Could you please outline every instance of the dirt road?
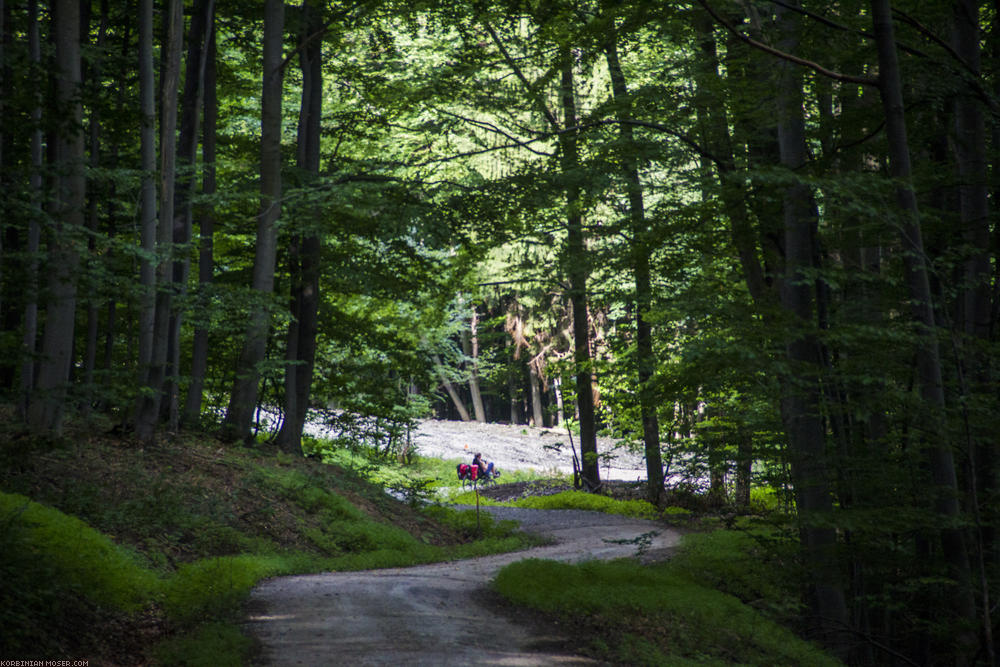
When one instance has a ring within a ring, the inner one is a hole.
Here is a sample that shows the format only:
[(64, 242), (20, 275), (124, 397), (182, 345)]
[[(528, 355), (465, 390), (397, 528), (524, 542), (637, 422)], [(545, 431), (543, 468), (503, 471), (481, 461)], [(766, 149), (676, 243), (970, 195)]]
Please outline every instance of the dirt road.
[(620, 544), (657, 530), (646, 555), (660, 558), (678, 542), (680, 533), (656, 523), (592, 512), (483, 508), (503, 517), (518, 520), (524, 529), (554, 537), (555, 544), (510, 554), (409, 568), (277, 578), (261, 584), (251, 595), (248, 630), (260, 640), (263, 650), (258, 664), (279, 666), (312, 665), (593, 665), (593, 661), (564, 651), (559, 637), (548, 635), (498, 614), (482, 601), (490, 579), (506, 564), (525, 558), (541, 558), (572, 562), (591, 559), (609, 559), (636, 555), (636, 544)]

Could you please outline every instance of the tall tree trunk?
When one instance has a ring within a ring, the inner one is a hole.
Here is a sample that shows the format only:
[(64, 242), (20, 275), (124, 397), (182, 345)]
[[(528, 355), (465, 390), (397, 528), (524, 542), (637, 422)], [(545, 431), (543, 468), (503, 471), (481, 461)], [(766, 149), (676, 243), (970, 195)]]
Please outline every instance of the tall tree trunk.
[(434, 359), (441, 382), (452, 401), (460, 418), (464, 423), (472, 420), (465, 405), (445, 373), (444, 366), (440, 357), (435, 354)]
[(627, 189), (632, 240), (631, 256), (635, 287), (636, 357), (640, 410), (647, 474), (647, 496), (652, 503), (659, 504), (664, 494), (664, 480), (657, 411), (657, 403), (651, 381), (656, 367), (656, 360), (653, 348), (652, 328), (648, 319), (652, 304), (652, 291), (650, 269), (650, 256), (651, 240), (645, 213), (643, 194), (638, 165), (635, 158), (636, 147), (631, 124), (631, 101), (618, 56), (617, 36), (612, 29), (611, 39), (606, 49), (606, 57), (610, 75), (622, 142), (622, 173)]
[[(955, 150), (960, 181), (960, 212), (964, 242), (973, 250), (964, 267), (962, 321), (965, 334), (982, 343), (989, 341), (991, 332), (990, 257), (990, 216), (985, 121), (980, 101), (968, 90), (961, 90), (955, 101)], [(976, 511), (981, 539), (978, 550), (977, 567), (980, 577), (983, 641), (988, 663), (996, 664), (992, 627), (990, 597), (986, 569), (987, 553), (995, 549), (996, 529), (991, 525), (984, 527), (977, 514), (980, 501), (997, 488), (998, 478), (997, 470), (998, 446), (993, 432), (970, 433), (969, 477), (971, 484), (971, 503)], [(970, 71), (978, 77), (981, 71), (979, 16), (978, 3), (968, 0), (955, 0), (952, 46)], [(964, 392), (991, 392), (991, 360), (972, 344), (965, 353)]]
[[(101, 291), (95, 281), (87, 280), (92, 284), (86, 299), (87, 311), (85, 350), (83, 362), (84, 378), (84, 395), (81, 405), (84, 412), (88, 414), (93, 404), (94, 384), (94, 375), (96, 366), (99, 329), (100, 302), (97, 296)], [(88, 262), (94, 265), (104, 260), (95, 254), (99, 223), (99, 205), (102, 197), (95, 193), (89, 198), (86, 225), (89, 232), (88, 245)], [(97, 108), (91, 110), (89, 121), (89, 161), (91, 169), (96, 170), (101, 165), (101, 119)], [(108, 0), (101, 0), (101, 14), (96, 44), (99, 55), (103, 50), (109, 19)], [(102, 67), (100, 56), (93, 60), (93, 64), (86, 78), (94, 82), (100, 82)], [(85, 37), (89, 30), (86, 19), (81, 26), (81, 34)], [(92, 269), (87, 273), (94, 275), (97, 271)]]
[(531, 425), (537, 428), (544, 428), (544, 418), (542, 406), (542, 402), (541, 379), (538, 367), (539, 360), (537, 357), (528, 363), (529, 375), (529, 381), (531, 405)]
[[(717, 91), (724, 85), (720, 80), (717, 48), (711, 20), (707, 14), (699, 14), (695, 20), (700, 36), (699, 42), (702, 55), (696, 74), (697, 98), (697, 113), (705, 129), (703, 141), (716, 158), (714, 166), (718, 174), (723, 209), (730, 223), (730, 236), (737, 251), (746, 284), (751, 296), (758, 305), (763, 305), (771, 301), (760, 260), (757, 239), (750, 218), (746, 195), (747, 183), (742, 173), (736, 169), (733, 141), (725, 101)], [(729, 75), (734, 84), (739, 78), (738, 72), (730, 71)]]
[[(301, 236), (289, 249), (290, 260), (297, 265), (292, 273), (291, 301), (292, 319), (289, 325), (286, 350), (285, 417), (277, 438), (277, 445), (285, 451), (301, 453), (301, 439), (309, 406), (318, 326), (320, 240), (315, 231)], [(304, 172), (318, 177), (320, 165), (320, 140), (323, 91), (322, 62), (322, 22), (319, 8), (307, 0), (302, 6), (302, 43), (300, 47), (300, 63), (303, 79), (298, 134), (298, 166)]]
[(141, 251), (140, 272), (141, 300), (138, 327), (138, 355), (139, 383), (142, 387), (147, 384), (152, 357), (153, 335), (155, 316), (156, 272), (155, 268), (157, 207), (155, 174), (156, 170), (156, 131), (155, 86), (153, 55), (153, 0), (139, 0), (139, 78), (140, 100), (140, 160), (142, 177), (140, 194), (139, 231)]
[[(208, 33), (214, 11), (214, 0), (197, 0), (193, 8), (189, 31), (184, 87), (181, 100), (176, 162), (180, 179), (175, 190), (175, 209), (172, 224), (174, 252), (171, 281), (173, 294), (182, 298), (186, 295), (188, 277), (190, 270), (190, 252), (188, 246), (191, 240), (193, 220), (192, 199), (194, 192), (196, 162), (207, 53), (206, 42), (210, 37)], [(176, 430), (180, 422), (179, 389), (178, 379), (180, 366), (180, 343), (182, 312), (175, 307), (170, 314), (168, 333), (168, 351), (166, 379), (163, 391), (166, 401), (160, 412), (165, 412), (171, 430)]]
[[(810, 603), (818, 636), (839, 655), (846, 656), (848, 643), (845, 634), (848, 624), (847, 608), (836, 558), (837, 535), (829, 520), (833, 510), (832, 495), (827, 464), (825, 428), (820, 411), (820, 351), (815, 336), (797, 332), (785, 350), (792, 371), (786, 379), (781, 406), (788, 438), (804, 563), (809, 575)], [(786, 264), (781, 297), (782, 307), (794, 316), (795, 326), (807, 331), (813, 327), (814, 310), (811, 272), (815, 267), (816, 210), (809, 187), (800, 182), (787, 187), (783, 197)], [(777, 102), (778, 137), (781, 163), (793, 173), (805, 165), (806, 149), (801, 70), (795, 65), (783, 62), (778, 65)], [(794, 54), (798, 43), (798, 15), (780, 6), (777, 11), (782, 34), (781, 49)]]
[[(202, 193), (208, 201), (216, 192), (216, 133), (218, 113), (217, 82), (217, 55), (214, 12), (208, 15), (207, 35), (203, 89), (202, 155), (203, 159), (202, 176)], [(193, 338), (190, 377), (182, 421), (189, 425), (197, 424), (200, 420), (205, 378), (208, 361), (208, 328), (200, 324), (195, 330)], [(199, 287), (197, 297), (197, 308), (204, 313), (209, 307), (209, 291), (214, 275), (214, 206), (207, 201), (199, 210)]]
[(285, 7), (282, 0), (266, 0), (264, 12), (263, 61), (261, 136), (261, 206), (257, 221), (256, 247), (251, 288), (260, 294), (261, 302), (250, 314), (250, 321), (237, 363), (235, 379), (224, 423), (224, 436), (236, 440), (250, 440), (253, 415), (258, 399), (259, 364), (265, 359), (271, 320), (269, 308), (264, 302), (273, 292), (277, 243), (276, 224), (281, 212), (281, 125), (283, 80), (282, 51)]
[(83, 227), (86, 186), (84, 170), (85, 150), (83, 133), (79, 131), (83, 116), (79, 93), (81, 81), (80, 4), (74, 0), (58, 0), (54, 3), (53, 29), (56, 47), (55, 75), (57, 108), (65, 111), (56, 138), (53, 157), (58, 174), (55, 198), (55, 229), (48, 247), (48, 299), (35, 397), (29, 408), (29, 424), (34, 433), (58, 435), (61, 431), (74, 342), (76, 303), (76, 274), (79, 263), (78, 238)]
[(583, 221), (581, 190), (576, 176), (580, 168), (577, 139), (577, 119), (573, 69), (573, 53), (568, 47), (561, 48), (561, 74), (560, 97), (563, 114), (563, 130), (560, 135), (560, 153), (562, 174), (566, 180), (567, 226), (566, 264), (569, 281), (569, 295), (573, 311), (574, 353), (580, 432), (581, 478), (586, 491), (597, 491), (601, 486), (597, 451), (595, 413), (588, 313), (587, 283), (590, 272)]
[[(879, 85), (885, 115), (891, 174), (898, 184), (896, 190), (897, 202), (903, 217), (900, 232), (906, 286), (911, 304), (912, 316), (918, 326), (919, 341), (916, 349), (917, 375), (922, 397), (928, 406), (927, 415), (920, 425), (925, 435), (929, 469), (932, 476), (934, 505), (941, 518), (940, 538), (945, 559), (956, 582), (955, 611), (960, 621), (974, 627), (976, 616), (975, 605), (970, 584), (970, 564), (960, 525), (959, 492), (953, 453), (946, 438), (940, 437), (940, 423), (946, 406), (935, 317), (922, 234), (919, 208), (911, 182), (911, 165), (900, 73), (889, 0), (872, 0), (871, 5), (879, 65)], [(965, 631), (957, 636), (957, 659), (970, 660), (975, 647), (975, 638)]]
[(486, 420), (479, 380), (478, 367), (479, 345), (477, 327), (477, 315), (475, 306), (473, 304), (469, 328), (461, 330), (461, 338), (463, 351), (470, 363), (468, 383), (473, 407), (473, 414), (477, 422), (484, 423)]
[(516, 344), (512, 344), (509, 338), (505, 340), (505, 348), (509, 348), (513, 347), (514, 351), (507, 354), (508, 364), (507, 380), (509, 400), (510, 416), (510, 424), (515, 424), (519, 423), (518, 400), (518, 387), (520, 383), (518, 381), (519, 374), (514, 371), (514, 363), (517, 359), (517, 348)]
[[(37, 256), (40, 248), (41, 230), (41, 218), (43, 211), (43, 148), (41, 91), (36, 89), (31, 114), (33, 129), (31, 134), (30, 155), (31, 172), (29, 185), (32, 199), (32, 214), (28, 223), (27, 246), (28, 261), (25, 285), (26, 299), (23, 327), (23, 359), (21, 373), (21, 388), (20, 409), (23, 418), (27, 418), (29, 402), (35, 383), (38, 319), (38, 263)], [(28, 11), (28, 26), (29, 58), (33, 67), (41, 68), (40, 32), (37, 0), (29, 0)]]
[(556, 405), (556, 412), (553, 424), (553, 426), (558, 426), (564, 424), (564, 407), (561, 386), (561, 378), (557, 376), (552, 379), (553, 393)]
[(139, 400), (135, 428), (137, 437), (144, 442), (152, 441), (159, 418), (166, 378), (172, 293), (166, 288), (171, 278), (171, 248), (173, 237), (174, 198), (176, 171), (176, 143), (178, 88), (180, 76), (181, 44), (183, 32), (183, 0), (170, 0), (166, 13), (167, 29), (163, 75), (161, 84), (160, 157), (160, 213), (156, 228), (157, 265), (155, 283), (161, 287), (156, 290), (155, 299), (151, 356), (145, 389)]

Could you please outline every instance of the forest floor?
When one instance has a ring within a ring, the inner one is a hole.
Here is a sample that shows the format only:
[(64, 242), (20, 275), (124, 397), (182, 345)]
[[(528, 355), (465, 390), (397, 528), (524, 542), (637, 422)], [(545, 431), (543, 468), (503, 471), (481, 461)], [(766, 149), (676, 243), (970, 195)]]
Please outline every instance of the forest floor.
[(602, 664), (575, 651), (579, 639), (570, 630), (505, 606), (487, 586), (501, 568), (520, 559), (539, 558), (570, 562), (638, 556), (643, 538), (652, 538), (641, 550), (643, 560), (664, 559), (680, 539), (680, 532), (659, 523), (594, 512), (483, 507), (497, 518), (519, 520), (523, 529), (549, 538), (553, 544), (507, 554), (406, 568), (274, 578), (254, 589), (250, 600), (248, 629), (259, 641), (262, 649), (255, 664), (276, 666), (330, 663), (362, 665), (591, 665)]

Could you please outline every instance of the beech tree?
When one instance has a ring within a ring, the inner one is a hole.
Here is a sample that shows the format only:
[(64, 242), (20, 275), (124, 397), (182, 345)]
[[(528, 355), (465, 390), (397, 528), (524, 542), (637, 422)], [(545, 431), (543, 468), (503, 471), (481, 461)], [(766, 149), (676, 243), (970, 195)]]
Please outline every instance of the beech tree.
[(997, 219), (993, 205), (997, 147), (997, 7), (986, 2), (796, 2), (585, 3), (268, 3), (257, 7), (212, 2), (66, 3), (0, 3), (0, 176), (3, 217), (0, 235), (0, 389), (19, 402), (26, 428), (52, 435), (68, 417), (89, 428), (131, 424), (151, 447), (178, 428), (214, 428), (298, 452), (307, 422), (333, 419), (389, 455), (405, 455), (405, 426), (428, 414), (566, 427), (583, 449), (582, 479), (589, 490), (602, 491), (598, 433), (646, 455), (646, 495), (656, 503), (704, 483), (708, 502), (744, 514), (774, 496), (789, 515), (803, 606), (799, 627), (853, 664), (993, 661), (1000, 466), (997, 448)]
[(83, 111), (79, 95), (81, 79), (79, 4), (68, 0), (60, 0), (53, 8), (53, 32), (56, 45), (55, 62), (56, 93), (55, 104), (62, 112), (62, 119), (55, 131), (53, 161), (58, 166), (53, 205), (54, 226), (49, 232), (47, 243), (48, 300), (45, 311), (45, 322), (36, 382), (29, 410), (29, 421), (34, 432), (42, 434), (57, 434), (61, 432), (73, 355), (75, 329), (77, 269), (80, 259), (78, 246), (84, 223), (86, 181), (84, 173), (85, 159), (84, 137), (81, 128)]
[(267, 0), (264, 7), (263, 66), (261, 97), (260, 184), (261, 200), (257, 223), (252, 289), (260, 295), (261, 301), (253, 309), (246, 332), (246, 337), (237, 363), (236, 372), (225, 420), (228, 437), (241, 440), (249, 439), (253, 412), (257, 405), (259, 373), (258, 366), (265, 358), (271, 318), (267, 298), (273, 291), (277, 246), (276, 223), (281, 213), (282, 180), (281, 175), (282, 157), (281, 150), (282, 108), (284, 70), (283, 54), (284, 6), (283, 0)]

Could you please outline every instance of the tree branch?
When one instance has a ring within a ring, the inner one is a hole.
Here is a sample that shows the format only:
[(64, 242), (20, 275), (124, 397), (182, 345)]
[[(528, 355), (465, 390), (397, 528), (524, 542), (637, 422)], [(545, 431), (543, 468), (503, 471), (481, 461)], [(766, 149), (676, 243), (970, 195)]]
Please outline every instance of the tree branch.
[(826, 77), (843, 82), (874, 86), (878, 85), (878, 79), (871, 77), (867, 77), (845, 74), (830, 70), (815, 62), (776, 49), (743, 34), (711, 7), (706, 0), (696, 0), (700, 5), (720, 24), (740, 40), (755, 48), (787, 61), (806, 67)]

